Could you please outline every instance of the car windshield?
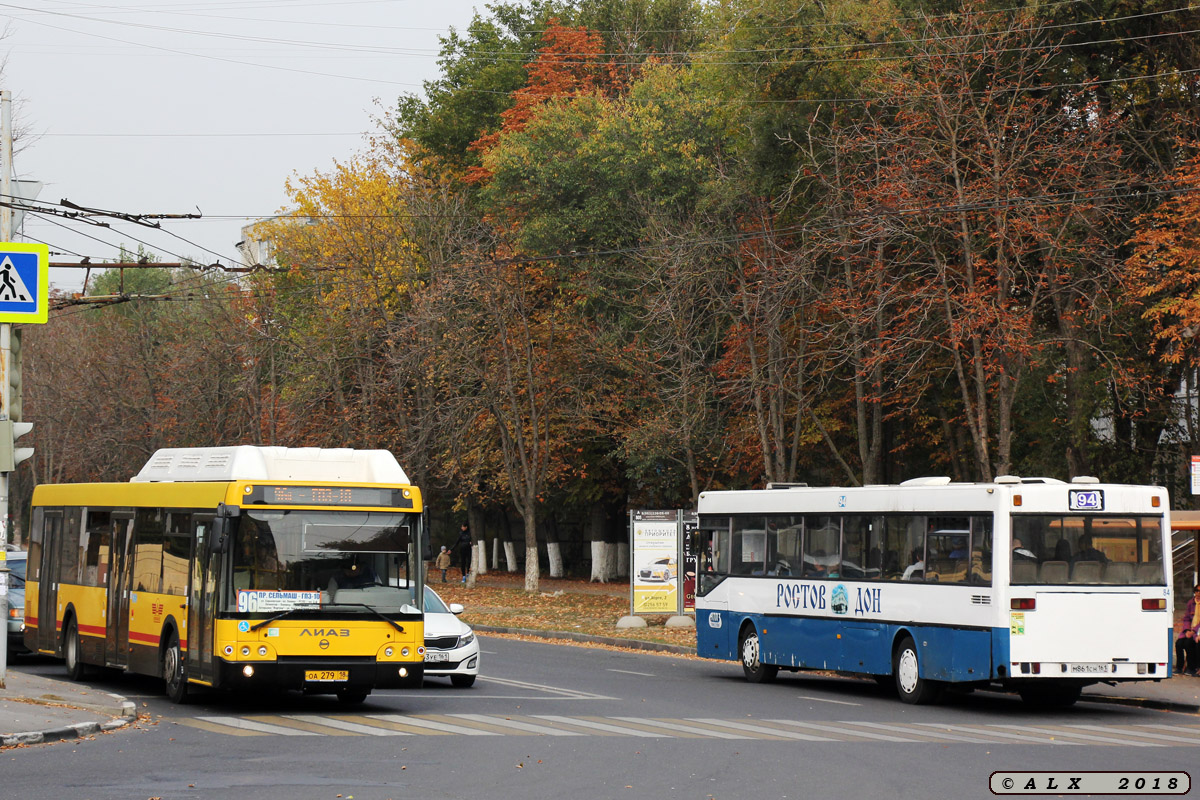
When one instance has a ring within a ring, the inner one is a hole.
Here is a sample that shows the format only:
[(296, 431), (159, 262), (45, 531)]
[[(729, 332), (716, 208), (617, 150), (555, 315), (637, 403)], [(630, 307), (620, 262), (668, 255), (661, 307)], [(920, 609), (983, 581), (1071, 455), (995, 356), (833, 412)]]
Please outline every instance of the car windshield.
[(10, 558), (7, 563), (9, 570), (10, 579), (15, 579), (15, 583), (24, 584), (25, 580), (27, 560), (26, 558), (14, 559)]
[(407, 577), (407, 552), (411, 526), (416, 524), (410, 515), (395, 512), (267, 510), (246, 510), (242, 515), (233, 548), (233, 603), (239, 611), (269, 611), (340, 603), (365, 604), (382, 611), (399, 611), (404, 606), (416, 606)]
[(428, 613), (451, 613), (443, 601), (433, 590), (426, 588), (424, 593), (425, 599), (425, 611)]

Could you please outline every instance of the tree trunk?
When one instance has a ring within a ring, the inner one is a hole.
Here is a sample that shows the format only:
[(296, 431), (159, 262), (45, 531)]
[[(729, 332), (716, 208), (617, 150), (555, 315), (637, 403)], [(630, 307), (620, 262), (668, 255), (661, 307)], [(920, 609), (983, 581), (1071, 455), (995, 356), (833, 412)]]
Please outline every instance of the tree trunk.
[(488, 572), (486, 539), (481, 536), (475, 544), (476, 552), (471, 563), (475, 564), (474, 571), (479, 575), (483, 575)]
[(629, 575), (630, 563), (629, 543), (625, 541), (617, 543), (615, 550), (615, 574), (619, 577), (626, 577)]
[(524, 518), (525, 540), (526, 559), (525, 564), (525, 592), (536, 592), (539, 588), (540, 570), (539, 555), (537, 543), (537, 518), (533, 509), (537, 498), (530, 498)]
[(504, 543), (504, 550), (506, 562), (506, 571), (510, 573), (517, 573), (518, 567), (515, 551), (515, 546), (514, 542), (506, 540)]
[(592, 540), (591, 545), (591, 572), (590, 581), (595, 582), (606, 583), (614, 577), (612, 563), (616, 548), (612, 543), (596, 540)]
[(563, 577), (563, 564), (561, 552), (561, 544), (556, 541), (547, 541), (547, 557), (549, 573), (549, 577), (554, 578), (559, 578)]

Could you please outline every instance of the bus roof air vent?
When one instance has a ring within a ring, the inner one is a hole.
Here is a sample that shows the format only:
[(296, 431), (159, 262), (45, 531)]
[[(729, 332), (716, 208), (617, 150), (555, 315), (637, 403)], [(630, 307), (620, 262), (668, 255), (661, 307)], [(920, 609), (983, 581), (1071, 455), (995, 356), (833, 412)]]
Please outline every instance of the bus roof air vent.
[(349, 481), (382, 484), (409, 484), (408, 478), (390, 450), (374, 450), (236, 446), (201, 448), (165, 448), (155, 452), (131, 482), (209, 482), (242, 480), (265, 481), (311, 481), (334, 482)]
[(1063, 484), (1063, 481), (1054, 478), (1036, 477), (1031, 477), (1027, 478), (1022, 478), (1020, 482), (1023, 484)]
[(802, 482), (769, 482), (766, 486), (767, 490), (776, 489), (808, 488), (810, 484)]
[(900, 483), (899, 486), (942, 486), (951, 484), (951, 478), (947, 476), (932, 476), (930, 477), (923, 477), (906, 480)]
[(1071, 479), (1071, 484), (1092, 484), (1100, 482), (1098, 478), (1093, 476), (1076, 476)]
[(999, 484), (1018, 484), (1022, 483), (1022, 479), (1018, 476), (1012, 475), (1000, 475), (995, 477), (994, 483)]

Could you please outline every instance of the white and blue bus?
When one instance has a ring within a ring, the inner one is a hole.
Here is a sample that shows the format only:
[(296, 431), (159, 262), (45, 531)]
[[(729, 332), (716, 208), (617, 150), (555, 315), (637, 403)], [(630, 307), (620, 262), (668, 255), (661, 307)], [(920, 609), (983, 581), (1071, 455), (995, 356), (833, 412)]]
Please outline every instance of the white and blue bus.
[(972, 689), (997, 684), (1039, 705), (1070, 705), (1089, 683), (1169, 678), (1173, 643), (1169, 503), (1165, 488), (1103, 484), (1090, 477), (1070, 482), (1001, 476), (992, 483), (953, 483), (947, 478), (924, 478), (886, 486), (813, 488), (791, 485), (762, 490), (705, 492), (698, 499), (699, 572), (696, 602), (697, 647), (700, 657), (740, 661), (748, 681), (771, 681), (781, 670), (824, 670), (873, 676), (909, 703), (931, 703), (947, 685)]

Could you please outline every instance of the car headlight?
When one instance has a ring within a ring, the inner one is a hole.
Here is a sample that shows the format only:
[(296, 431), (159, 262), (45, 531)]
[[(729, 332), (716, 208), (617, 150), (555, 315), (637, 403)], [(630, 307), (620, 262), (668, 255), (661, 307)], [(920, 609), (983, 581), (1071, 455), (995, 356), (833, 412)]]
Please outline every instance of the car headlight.
[(459, 645), (461, 646), (465, 646), (471, 643), (475, 640), (475, 635), (473, 631), (472, 631), (461, 637), (460, 636)]

